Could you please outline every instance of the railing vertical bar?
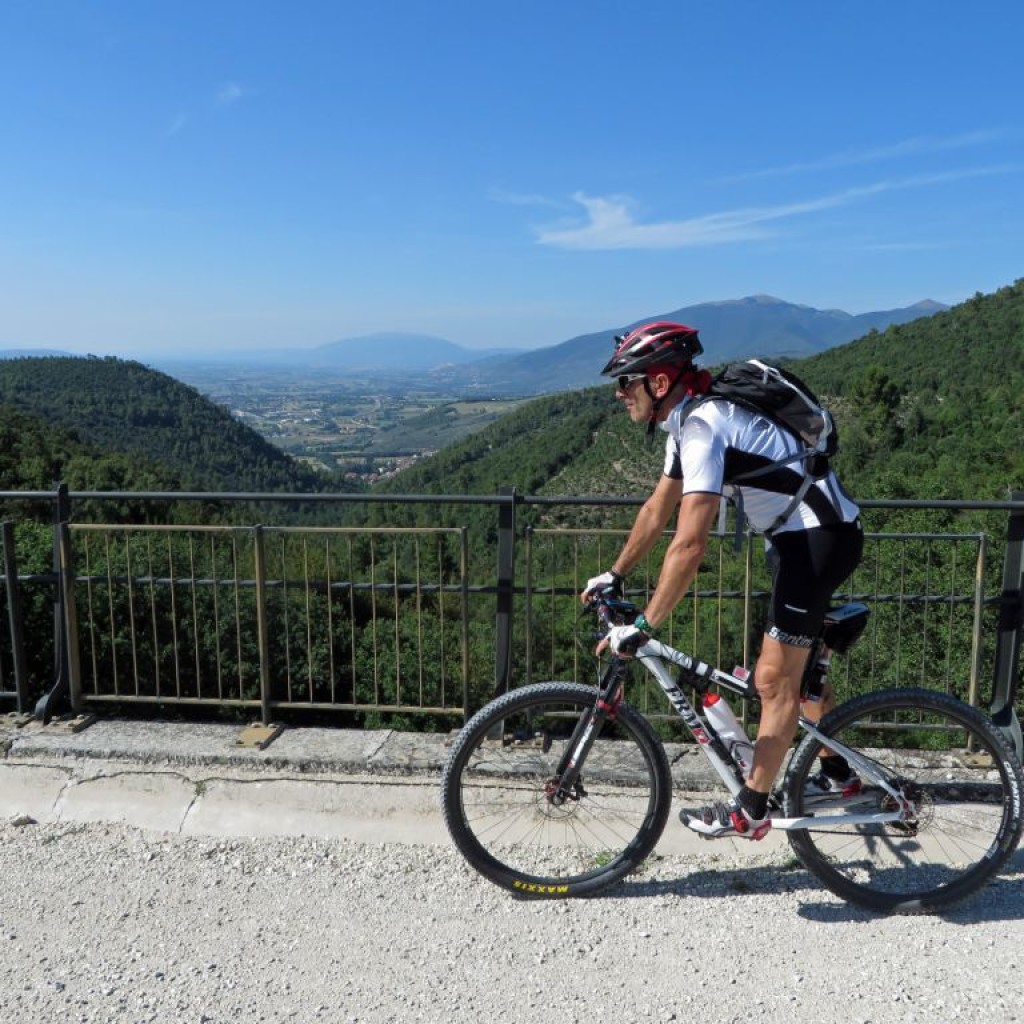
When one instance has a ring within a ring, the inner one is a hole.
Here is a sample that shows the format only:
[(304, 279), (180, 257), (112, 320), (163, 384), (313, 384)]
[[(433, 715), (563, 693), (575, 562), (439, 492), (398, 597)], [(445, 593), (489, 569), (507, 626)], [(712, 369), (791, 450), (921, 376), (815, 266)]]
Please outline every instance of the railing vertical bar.
[(436, 536), (436, 564), (438, 568), (437, 583), (437, 608), (439, 636), (440, 666), (439, 681), (439, 702), (442, 707), (447, 705), (448, 682), (447, 663), (448, 646), (446, 632), (444, 577), (444, 567), (446, 563), (449, 534)]
[(987, 538), (984, 533), (978, 536), (978, 545), (974, 573), (974, 593), (971, 638), (971, 652), (968, 691), (968, 702), (977, 708), (979, 699), (979, 682), (981, 671), (983, 617), (984, 601), (984, 575), (987, 552)]
[(9, 633), (11, 639), (16, 705), (19, 714), (29, 714), (29, 703), (22, 613), (13, 523), (5, 521), (2, 526)]
[(195, 673), (195, 691), (197, 698), (201, 698), (203, 690), (202, 669), (202, 660), (200, 650), (200, 620), (198, 604), (198, 593), (195, 536), (190, 532), (188, 539), (188, 555), (193, 635), (192, 649), (193, 653), (193, 665)]
[(333, 580), (332, 571), (333, 561), (331, 539), (329, 535), (325, 540), (325, 570), (326, 592), (325, 596), (326, 604), (327, 630), (326, 645), (328, 672), (328, 684), (327, 689), (332, 703), (337, 703), (336, 686), (336, 672), (334, 639), (333, 592)]
[(242, 633), (241, 580), (239, 566), (237, 535), (232, 532), (231, 539), (231, 548), (233, 579), (234, 613), (234, 627), (237, 671), (236, 675), (237, 683), (237, 699), (244, 699), (245, 679), (244, 672), (245, 664)]
[(514, 488), (501, 488), (498, 493), (508, 500), (498, 505), (498, 543), (497, 547), (496, 600), (495, 684), (494, 697), (506, 692), (511, 688), (512, 665), (512, 631), (515, 564), (515, 537), (517, 493)]
[(375, 535), (371, 535), (370, 540), (371, 626), (371, 633), (373, 653), (373, 681), (374, 703), (380, 704), (380, 653), (378, 639), (378, 602), (376, 585), (377, 581), (377, 571)]
[(83, 538), (83, 542), (81, 546), (84, 550), (86, 582), (86, 600), (88, 612), (89, 662), (91, 667), (92, 693), (99, 693), (98, 636), (94, 604), (95, 599), (92, 564), (91, 538), (87, 533)]
[(392, 602), (394, 625), (395, 665), (395, 703), (401, 705), (402, 679), (402, 646), (399, 620), (401, 596), (399, 588), (398, 557), (398, 551), (399, 545), (397, 537), (392, 537), (392, 583), (393, 593)]
[(532, 671), (533, 651), (535, 640), (533, 622), (533, 600), (534, 584), (533, 559), (534, 529), (529, 524), (524, 532), (524, 557), (525, 561), (524, 574), (524, 639), (525, 643), (524, 658), (524, 672), (526, 685), (533, 681)]
[(131, 648), (134, 696), (138, 697), (140, 683), (139, 660), (137, 641), (138, 633), (135, 620), (135, 603), (134, 599), (135, 583), (132, 554), (130, 546), (129, 533), (124, 532), (125, 559), (128, 581), (128, 597), (131, 639)]
[(744, 591), (743, 598), (741, 662), (747, 669), (752, 669), (750, 646), (753, 615), (753, 541), (749, 531), (745, 537), (744, 552)]
[(255, 525), (252, 532), (255, 582), (256, 586), (257, 623), (259, 654), (261, 722), (265, 725), (270, 724), (270, 671), (269, 634), (267, 618), (267, 583), (264, 529), (261, 525)]
[[(302, 542), (305, 610), (306, 654), (306, 683), (307, 699), (311, 702), (315, 700), (315, 678), (314, 663), (316, 646), (313, 625), (313, 618), (314, 594), (312, 586), (310, 560), (309, 539), (304, 536)], [(287, 577), (286, 563), (282, 559), (281, 575), (282, 579)], [(291, 674), (289, 669), (289, 679)]]
[[(117, 636), (115, 628), (116, 619), (114, 604), (114, 593), (112, 563), (112, 537), (108, 534), (104, 534), (104, 552), (106, 571), (106, 584), (111, 666), (114, 695), (120, 695), (121, 691), (118, 652), (116, 640)], [(130, 606), (130, 586), (127, 592)]]
[(58, 524), (59, 545), (60, 585), (63, 589), (64, 629), (66, 644), (66, 665), (68, 672), (68, 694), (72, 712), (77, 714), (81, 712), (83, 701), (78, 635), (78, 625), (75, 588), (75, 578), (70, 529), (69, 524), (65, 521)]
[(353, 539), (351, 533), (348, 537), (347, 551), (348, 557), (348, 595), (349, 613), (348, 617), (349, 631), (349, 671), (351, 683), (351, 703), (357, 703), (356, 667), (356, 636), (355, 627), (356, 617), (354, 581), (354, 572)]
[(217, 537), (214, 533), (210, 535), (210, 545), (212, 592), (214, 627), (215, 657), (216, 678), (218, 697), (220, 701), (224, 701), (224, 681), (223, 646), (221, 640), (222, 630), (220, 600), (221, 583), (217, 555)]
[(415, 597), (417, 632), (417, 655), (416, 659), (418, 682), (418, 706), (425, 706), (425, 666), (423, 652), (423, 619), (424, 615), (423, 600), (423, 586), (420, 541), (419, 535), (413, 537), (415, 554), (415, 572), (416, 582)]
[(460, 587), (462, 634), (462, 693), (463, 715), (468, 718), (471, 703), (470, 688), (470, 640), (469, 617), (469, 565), (468, 530), (463, 525), (459, 532), (460, 554)]
[[(953, 659), (952, 632), (955, 625), (955, 602), (950, 598), (949, 605), (949, 612), (946, 625), (946, 640), (945, 673), (947, 681), (947, 691), (953, 681), (954, 670)], [(958, 543), (953, 543), (950, 564), (950, 578), (948, 592), (952, 596), (956, 591), (959, 548)]]
[(167, 534), (167, 545), (168, 569), (171, 612), (171, 627), (173, 650), (173, 660), (176, 697), (181, 700), (182, 694), (182, 682), (180, 660), (180, 649), (178, 630), (178, 623), (179, 619), (176, 595), (177, 586), (171, 535)]
[(149, 615), (152, 641), (152, 652), (153, 674), (157, 696), (162, 696), (161, 677), (161, 669), (159, 661), (159, 654), (160, 650), (155, 588), (155, 574), (152, 549), (152, 538), (147, 534), (143, 548), (146, 561), (147, 582), (144, 592), (148, 592)]

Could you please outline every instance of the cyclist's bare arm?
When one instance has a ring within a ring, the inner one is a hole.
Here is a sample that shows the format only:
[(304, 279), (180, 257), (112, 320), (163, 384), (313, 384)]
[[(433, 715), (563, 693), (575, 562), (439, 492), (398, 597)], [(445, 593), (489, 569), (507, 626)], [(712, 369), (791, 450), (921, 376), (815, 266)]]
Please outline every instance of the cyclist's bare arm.
[(682, 492), (682, 481), (663, 475), (655, 489), (639, 511), (629, 536), (620, 554), (611, 567), (622, 576), (626, 576), (650, 551), (656, 544), (675, 510), (679, 505)]
[(705, 553), (709, 534), (718, 516), (721, 497), (718, 493), (694, 493), (683, 496), (680, 503), (677, 529), (664, 558), (656, 589), (644, 613), (651, 625), (657, 627), (668, 619), (672, 611), (693, 583)]

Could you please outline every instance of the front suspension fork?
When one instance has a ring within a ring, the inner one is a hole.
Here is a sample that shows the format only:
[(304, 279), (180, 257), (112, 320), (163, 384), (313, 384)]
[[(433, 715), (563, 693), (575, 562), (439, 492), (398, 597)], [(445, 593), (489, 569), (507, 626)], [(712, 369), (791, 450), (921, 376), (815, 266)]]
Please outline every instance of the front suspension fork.
[(600, 735), (606, 722), (614, 719), (623, 694), (623, 687), (628, 665), (623, 659), (613, 657), (601, 681), (599, 693), (594, 705), (586, 709), (577, 722), (555, 774), (546, 785), (547, 798), (552, 803), (560, 806), (569, 800), (574, 800), (585, 794), (580, 781), (587, 756)]

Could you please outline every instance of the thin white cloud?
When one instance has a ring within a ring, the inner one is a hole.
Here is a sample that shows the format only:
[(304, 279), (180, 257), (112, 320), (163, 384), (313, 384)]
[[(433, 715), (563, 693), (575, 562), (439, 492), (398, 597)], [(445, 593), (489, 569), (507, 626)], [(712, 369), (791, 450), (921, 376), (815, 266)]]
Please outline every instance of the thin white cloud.
[(866, 243), (851, 246), (851, 248), (872, 252), (927, 252), (948, 250), (956, 247), (956, 243), (947, 241), (923, 242), (906, 241), (900, 242)]
[(185, 127), (188, 122), (188, 116), (183, 112), (179, 112), (173, 119), (164, 132), (165, 138), (170, 138), (179, 134)]
[(218, 106), (225, 107), (233, 105), (251, 93), (236, 82), (228, 82), (219, 89), (216, 95), (216, 102)]
[(640, 224), (634, 217), (632, 199), (623, 196), (595, 197), (577, 192), (572, 199), (585, 210), (587, 218), (584, 224), (556, 225), (538, 230), (539, 243), (559, 248), (596, 251), (691, 248), (762, 239), (772, 234), (769, 224), (799, 216), (848, 205), (871, 196), (898, 190), (923, 187), (965, 179), (1021, 171), (1020, 167), (1002, 166), (953, 171), (873, 183), (806, 200), (769, 206), (747, 207), (682, 220)]
[(521, 193), (514, 192), (498, 187), (492, 187), (487, 191), (488, 198), (494, 202), (505, 205), (518, 206), (543, 207), (561, 209), (565, 209), (567, 204), (539, 194)]
[(956, 150), (982, 145), (998, 138), (998, 133), (990, 130), (980, 130), (955, 136), (943, 137), (922, 136), (912, 137), (890, 145), (860, 150), (851, 150), (829, 155), (818, 159), (751, 171), (728, 176), (722, 181), (735, 181), (818, 172), (824, 170), (882, 162), (903, 157)]

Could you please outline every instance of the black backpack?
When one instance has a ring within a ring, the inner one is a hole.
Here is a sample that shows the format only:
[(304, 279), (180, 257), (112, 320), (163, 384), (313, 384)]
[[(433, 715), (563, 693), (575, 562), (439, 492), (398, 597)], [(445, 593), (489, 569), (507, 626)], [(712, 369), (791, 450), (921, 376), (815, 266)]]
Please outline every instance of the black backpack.
[(730, 483), (751, 481), (782, 466), (791, 465), (803, 472), (804, 479), (783, 514), (779, 516), (767, 532), (769, 534), (785, 522), (800, 503), (813, 483), (827, 475), (830, 470), (830, 460), (838, 448), (838, 433), (832, 416), (803, 381), (789, 371), (753, 359), (727, 365), (714, 379), (709, 390), (688, 412), (696, 408), (705, 401), (724, 399), (765, 416), (797, 438), (801, 446), (795, 454), (764, 467), (735, 476)]

